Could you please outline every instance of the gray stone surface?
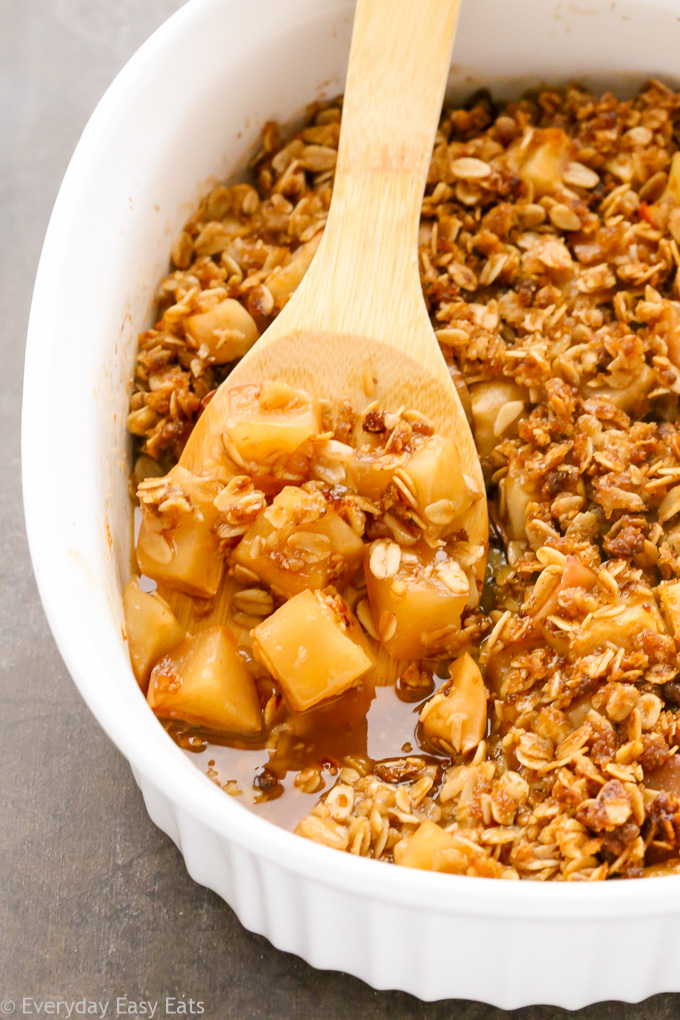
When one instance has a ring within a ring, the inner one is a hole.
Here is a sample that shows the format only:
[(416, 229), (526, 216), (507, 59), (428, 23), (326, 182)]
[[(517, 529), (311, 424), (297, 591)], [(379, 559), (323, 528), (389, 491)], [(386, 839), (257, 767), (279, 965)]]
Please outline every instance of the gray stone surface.
[[(348, 976), (318, 972), (243, 929), (225, 903), (191, 881), (173, 844), (150, 824), (128, 767), (91, 718), (62, 665), (44, 619), (31, 572), (22, 520), (19, 472), (19, 414), (24, 339), (34, 273), (51, 206), (70, 154), (91, 110), (116, 72), (150, 32), (180, 5), (179, 0), (0, 0), (0, 341), (2, 345), (0, 384), (0, 959), (0, 1011), (8, 998), (22, 1016), (22, 998), (110, 1001), (108, 1016), (115, 1016), (115, 998), (159, 1000), (156, 1016), (166, 1016), (166, 995), (204, 1002), (204, 1017), (339, 1020), (352, 1017), (490, 1020), (503, 1012), (474, 1002), (423, 1004), (402, 993), (378, 993)], [(609, 1002), (580, 1011), (583, 1018), (670, 1018), (680, 1015), (680, 996), (666, 995), (635, 1007)], [(523, 1019), (565, 1015), (564, 1010), (536, 1007), (518, 1011)], [(39, 1006), (27, 1003), (32, 1016)]]

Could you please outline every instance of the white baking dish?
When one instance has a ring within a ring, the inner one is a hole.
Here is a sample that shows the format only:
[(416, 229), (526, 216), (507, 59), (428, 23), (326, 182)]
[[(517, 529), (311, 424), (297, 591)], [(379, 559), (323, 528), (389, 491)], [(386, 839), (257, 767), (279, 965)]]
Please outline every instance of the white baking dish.
[[(155, 288), (167, 265), (171, 241), (209, 178), (225, 178), (248, 157), (264, 120), (294, 118), (313, 97), (338, 93), (342, 87), (351, 26), (352, 0), (193, 0), (147, 42), (110, 87), (83, 134), (59, 194), (44, 247), (33, 301), (26, 364), (23, 437), (25, 505), (31, 551), (42, 599), (63, 658), (93, 714), (130, 762), (151, 817), (179, 846), (191, 875), (226, 899), (246, 926), (318, 967), (346, 970), (379, 988), (400, 988), (426, 999), (464, 996), (507, 1008), (548, 1002), (574, 1008), (603, 998), (638, 1000), (652, 993), (680, 989), (680, 877), (590, 885), (501, 882), (418, 872), (344, 855), (306, 841), (261, 820), (224, 794), (194, 767), (155, 721), (133, 679), (121, 633), (121, 588), (129, 563), (128, 449), (125, 419), (137, 332), (148, 324)], [(653, 74), (673, 82), (680, 52), (680, 3), (675, 0), (465, 0), (450, 88), (460, 95), (484, 83), (506, 94), (543, 81), (563, 82), (571, 78), (628, 91)]]

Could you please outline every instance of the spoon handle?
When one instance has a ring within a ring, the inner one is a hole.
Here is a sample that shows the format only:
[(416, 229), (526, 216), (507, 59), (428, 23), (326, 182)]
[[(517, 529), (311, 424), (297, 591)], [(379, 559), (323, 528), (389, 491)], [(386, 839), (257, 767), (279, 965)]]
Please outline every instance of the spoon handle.
[(321, 247), (295, 301), (284, 311), (285, 329), (290, 330), (296, 318), (307, 328), (324, 328), (400, 343), (390, 332), (398, 322), (400, 333), (414, 326), (421, 335), (427, 318), (418, 276), (417, 243), (421, 204), (447, 79), (461, 0), (358, 0), (354, 26), (344, 101), (342, 127), (332, 203)]

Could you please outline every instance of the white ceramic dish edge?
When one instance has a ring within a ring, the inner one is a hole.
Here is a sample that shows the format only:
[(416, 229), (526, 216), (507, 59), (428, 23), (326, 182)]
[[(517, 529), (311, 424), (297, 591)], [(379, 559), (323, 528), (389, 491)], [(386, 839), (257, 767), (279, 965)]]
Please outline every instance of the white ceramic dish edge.
[[(129, 544), (124, 419), (136, 334), (145, 324), (173, 236), (208, 177), (224, 177), (251, 150), (262, 122), (270, 116), (287, 119), (321, 89), (329, 94), (340, 91), (351, 16), (350, 0), (257, 0), (246, 6), (227, 0), (192, 0), (144, 45), (107, 91), (82, 136), (57, 199), (41, 258), (29, 326), (22, 433), (26, 522), (39, 590), (63, 659), (96, 718), (130, 762), (152, 820), (179, 845), (191, 875), (227, 900), (246, 926), (318, 967), (348, 971), (378, 988), (400, 988), (426, 999), (456, 997), (483, 1000), (507, 1009), (537, 1002), (573, 1008), (608, 997), (636, 1001), (654, 992), (680, 989), (680, 877), (594, 886), (492, 882), (409, 871), (328, 851), (264, 822), (224, 795), (191, 764), (151, 717), (132, 677), (121, 633), (120, 584), (125, 575)], [(452, 76), (454, 88), (592, 76), (620, 88), (653, 72), (671, 78), (680, 44), (680, 5), (674, 0), (595, 0), (571, 7), (556, 0), (517, 0), (510, 11), (498, 0), (480, 0), (465, 7)]]

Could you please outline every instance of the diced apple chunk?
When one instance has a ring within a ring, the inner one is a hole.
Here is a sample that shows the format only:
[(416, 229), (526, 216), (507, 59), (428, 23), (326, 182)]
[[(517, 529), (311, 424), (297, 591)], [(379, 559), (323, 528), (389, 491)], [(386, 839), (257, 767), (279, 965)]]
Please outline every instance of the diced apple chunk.
[(680, 859), (674, 858), (667, 861), (653, 865), (648, 866), (644, 868), (644, 877), (663, 877), (680, 874)]
[[(668, 358), (677, 369), (680, 365), (680, 305), (677, 301), (663, 300), (658, 317), (655, 317), (655, 334), (665, 340), (668, 352)], [(680, 208), (675, 207), (672, 212), (674, 230), (680, 225)], [(676, 153), (673, 158), (678, 164), (678, 170), (680, 175), (680, 153)], [(677, 202), (680, 207), (680, 194)]]
[(516, 433), (517, 422), (525, 407), (527, 391), (516, 383), (510, 380), (503, 379), (474, 384), (470, 389), (474, 435), (480, 457), (484, 460), (488, 460), (496, 447), (503, 439)]
[[(394, 657), (415, 660), (444, 647), (448, 638), (460, 627), (460, 619), (469, 597), (469, 580), (459, 565), (441, 553), (435, 555), (427, 549), (402, 552), (395, 543), (380, 540), (371, 545), (366, 552), (364, 568), (371, 613), (375, 629), (388, 653)], [(398, 561), (395, 567), (388, 557), (398, 554)]]
[(220, 364), (227, 363), (244, 355), (258, 338), (258, 329), (253, 318), (240, 302), (232, 298), (227, 298), (205, 312), (189, 316), (185, 323), (186, 331), (199, 347), (206, 348), (214, 363)]
[(293, 453), (304, 443), (321, 432), (321, 415), (318, 401), (303, 391), (294, 391), (284, 383), (268, 382), (260, 385), (249, 385), (233, 388), (229, 393), (229, 403), (225, 425), (226, 444), (233, 444), (238, 456), (245, 462), (259, 463)]
[(160, 533), (150, 529), (147, 522), (143, 521), (139, 532), (137, 548), (137, 561), (141, 572), (159, 582), (164, 582), (175, 589), (201, 597), (212, 597), (218, 592), (223, 570), (223, 565), (216, 538), (202, 528), (193, 529), (188, 524)]
[(528, 144), (522, 146), (518, 172), (521, 179), (533, 186), (535, 197), (546, 195), (559, 189), (562, 185), (562, 173), (570, 159), (570, 151), (573, 146), (564, 130), (557, 128), (535, 129)]
[(157, 663), (152, 672), (148, 692), (148, 704), (160, 718), (177, 719), (218, 731), (251, 736), (261, 732), (261, 708), (255, 684), (238, 649), (237, 641), (227, 626), (213, 626), (187, 639)]
[(348, 481), (358, 494), (377, 503), (391, 485), (394, 473), (401, 462), (400, 458), (394, 455), (385, 453), (383, 449), (366, 446), (355, 450), (347, 468)]
[(428, 740), (448, 751), (467, 753), (475, 748), (485, 735), (487, 715), (487, 701), (485, 685), (479, 667), (466, 651), (450, 667), (450, 681), (444, 684), (424, 706), (419, 715), (424, 734)]
[(680, 153), (676, 152), (672, 157), (670, 171), (669, 170), (667, 185), (663, 195), (661, 199), (667, 198), (676, 204), (680, 205)]
[(526, 518), (528, 505), (535, 499), (535, 495), (526, 487), (523, 481), (521, 470), (512, 467), (506, 476), (501, 480), (500, 487), (503, 497), (508, 530), (508, 536), (510, 540), (521, 541), (526, 540)]
[(278, 594), (289, 597), (308, 589), (321, 589), (332, 583), (341, 591), (361, 566), (364, 549), (363, 542), (337, 513), (330, 510), (320, 494), (308, 494), (301, 489), (288, 486), (275, 497), (271, 506), (256, 519), (232, 554), (234, 562), (252, 571)]
[(412, 454), (407, 458), (404, 468), (414, 492), (419, 508), (427, 521), (433, 524), (447, 526), (473, 503), (473, 497), (464, 478), (456, 443), (449, 437), (435, 435), (430, 437)]
[(319, 232), (308, 241), (298, 247), (287, 264), (276, 268), (267, 279), (266, 284), (276, 302), (281, 306), (290, 296), (299, 284), (310, 265), (323, 235)]
[(335, 697), (359, 683), (362, 676), (372, 667), (372, 660), (359, 642), (360, 629), (339, 596), (329, 596), (321, 592), (305, 591), (292, 598), (252, 631), (254, 654), (280, 684), (293, 711), (304, 711), (329, 698)]
[(595, 395), (605, 398), (620, 409), (629, 413), (633, 412), (636, 417), (642, 417), (648, 409), (649, 405), (648, 396), (657, 384), (655, 372), (649, 365), (643, 364), (636, 371), (627, 385), (616, 388), (607, 386), (602, 388), (592, 389), (585, 381), (580, 388), (581, 393), (585, 400)]
[(677, 754), (667, 759), (665, 763), (648, 773), (645, 778), (645, 785), (650, 789), (668, 793), (680, 799), (680, 758)]
[(680, 641), (680, 582), (667, 582), (661, 584), (657, 589), (657, 593), (662, 613), (670, 632), (676, 641)]
[(394, 860), (397, 865), (425, 870), (435, 870), (435, 856), (439, 851), (452, 849), (456, 848), (456, 840), (453, 834), (448, 832), (434, 822), (426, 820), (409, 836), (397, 843), (394, 850)]
[(578, 729), (585, 721), (588, 712), (592, 710), (592, 698), (588, 695), (582, 695), (572, 700), (565, 712), (568, 725), (571, 730)]
[[(137, 559), (140, 571), (155, 580), (192, 595), (207, 597), (214, 596), (218, 591), (222, 576), (224, 563), (220, 550), (218, 538), (212, 529), (219, 514), (213, 502), (222, 485), (212, 479), (197, 476), (178, 465), (163, 479), (149, 479), (140, 486), (141, 507), (144, 515), (137, 542)], [(155, 493), (156, 504), (160, 501), (161, 513), (154, 514), (145, 502), (145, 497)]]
[(651, 591), (648, 596), (640, 595), (621, 600), (616, 604), (598, 609), (587, 618), (575, 639), (573, 649), (574, 655), (587, 655), (608, 642), (618, 647), (629, 645), (633, 638), (645, 630), (656, 634), (665, 632), (664, 623)]
[(146, 692), (152, 667), (163, 656), (183, 640), (187, 635), (170, 609), (157, 593), (148, 593), (141, 591), (136, 578), (131, 578), (126, 584), (123, 594), (123, 605), (128, 646), (133, 672), (142, 690)]

